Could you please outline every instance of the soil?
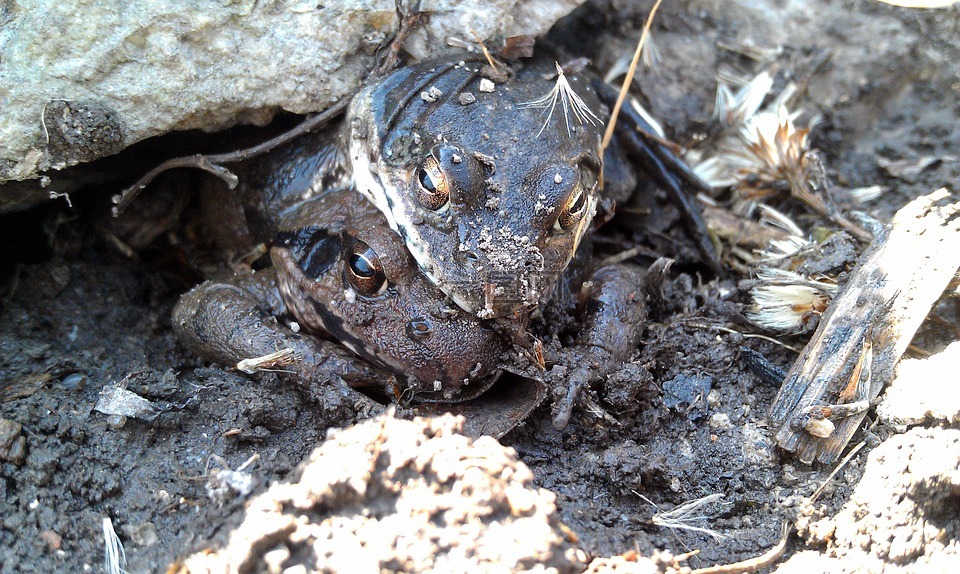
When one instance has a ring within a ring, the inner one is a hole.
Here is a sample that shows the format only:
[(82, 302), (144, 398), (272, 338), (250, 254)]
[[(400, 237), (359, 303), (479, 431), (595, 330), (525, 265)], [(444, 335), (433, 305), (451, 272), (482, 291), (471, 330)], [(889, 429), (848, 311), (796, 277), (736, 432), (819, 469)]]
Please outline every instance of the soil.
[[(104, 566), (104, 519), (109, 518), (125, 548), (127, 572), (159, 572), (206, 548), (228, 553), (227, 542), (250, 508), (261, 508), (270, 484), (304, 477), (311, 453), (331, 427), (348, 427), (364, 415), (336, 418), (316, 405), (324, 393), (282, 383), (273, 374), (251, 377), (205, 364), (177, 342), (169, 318), (177, 298), (211, 267), (209, 255), (194, 242), (189, 222), (200, 203), (188, 193), (197, 186), (195, 173), (166, 176), (120, 223), (109, 218), (109, 198), (117, 189), (101, 188), (25, 212), (0, 216), (3, 245), (0, 292), (0, 568), (2, 572), (100, 571)], [(960, 443), (956, 421), (929, 418), (912, 427), (872, 417), (852, 442), (865, 444), (832, 479), (832, 468), (806, 467), (775, 449), (764, 418), (777, 388), (761, 381), (742, 361), (741, 348), (753, 349), (785, 368), (796, 355), (779, 345), (708, 325), (751, 331), (741, 318), (750, 298), (738, 278), (716, 279), (699, 264), (681, 225), (660, 224), (643, 240), (653, 251), (679, 260), (665, 283), (665, 303), (653, 312), (636, 356), (587, 397), (601, 409), (579, 409), (564, 432), (553, 429), (549, 407), (541, 407), (502, 440), (516, 455), (490, 441), (451, 441), (453, 452), (477, 446), (476, 458), (460, 457), (468, 467), (484, 457), (500, 461), (487, 470), (504, 483), (476, 503), (489, 505), (487, 532), (523, 515), (548, 526), (523, 531), (555, 541), (534, 560), (494, 558), (486, 566), (523, 569), (539, 563), (577, 571), (592, 557), (612, 557), (596, 568), (639, 568), (632, 554), (658, 557), (652, 568), (669, 566), (672, 556), (697, 550), (682, 563), (695, 568), (750, 558), (777, 544), (785, 521), (798, 523), (779, 571), (957, 572), (960, 568)], [(915, 196), (958, 182), (960, 175), (960, 11), (901, 10), (878, 2), (747, 3), (702, 1), (665, 3), (652, 29), (662, 62), (640, 73), (641, 97), (675, 141), (689, 145), (708, 134), (718, 70), (774, 71), (779, 88), (791, 80), (806, 87), (797, 105), (820, 118), (811, 135), (843, 206), (855, 205), (844, 190), (878, 184), (888, 189), (878, 200), (857, 207), (882, 221)], [(633, 49), (650, 2), (595, 0), (560, 23), (550, 35), (567, 53), (588, 56), (602, 70)], [(308, 505), (303, 495), (283, 494), (308, 522), (378, 512), (378, 503), (401, 509), (393, 484), (424, 470), (405, 459), (393, 466), (375, 458), (370, 473), (404, 472), (353, 492), (332, 485)], [(260, 539), (244, 567), (265, 572), (308, 561), (292, 526)], [(105, 415), (95, 409), (102, 387), (121, 383), (159, 408), (141, 419)], [(697, 529), (662, 526), (663, 513), (684, 503), (717, 494), (684, 523)], [(445, 485), (413, 503), (427, 512), (462, 474), (433, 471), (423, 479)], [(955, 338), (953, 328), (925, 328), (917, 343), (927, 352), (937, 352)], [(350, 448), (354, 439), (396, 457), (395, 447), (359, 432), (324, 449)], [(428, 438), (454, 434), (452, 422), (418, 422), (412, 431)], [(460, 568), (425, 560), (382, 562), (386, 569)], [(503, 548), (535, 546), (521, 534), (497, 537)], [(496, 489), (521, 488), (533, 493), (523, 506)], [(384, 537), (384, 530), (358, 528), (354, 539)], [(477, 531), (464, 531), (458, 546), (479, 545)], [(599, 234), (619, 243), (628, 231), (614, 227)], [(957, 306), (947, 301), (936, 310), (955, 321)], [(780, 340), (799, 348), (806, 340), (798, 335)], [(783, 199), (783, 208), (799, 214), (802, 208)], [(425, 536), (442, 546), (443, 530)]]

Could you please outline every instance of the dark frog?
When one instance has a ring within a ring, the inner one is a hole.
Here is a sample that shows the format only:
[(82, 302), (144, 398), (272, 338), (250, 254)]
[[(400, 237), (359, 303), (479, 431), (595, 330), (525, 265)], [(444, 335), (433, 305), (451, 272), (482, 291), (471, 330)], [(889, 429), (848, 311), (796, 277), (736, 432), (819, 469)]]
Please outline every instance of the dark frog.
[[(608, 108), (602, 101), (611, 102), (610, 88), (583, 71), (563, 71), (554, 61), (543, 59), (522, 65), (511, 78), (496, 83), (483, 76), (485, 62), (469, 59), (423, 63), (396, 71), (378, 83), (364, 88), (353, 100), (346, 119), (348, 158), (356, 188), (385, 214), (391, 227), (399, 232), (424, 274), (463, 308), (483, 318), (515, 316), (537, 306), (567, 266), (597, 210), (601, 198), (602, 172), (608, 174), (603, 198), (621, 200), (632, 191), (632, 173), (617, 180), (609, 175), (629, 172), (617, 146), (601, 151), (601, 141)], [(650, 128), (636, 113), (625, 119), (625, 139), (648, 174), (675, 193), (698, 226), (696, 213), (681, 187), (701, 184), (657, 138), (645, 138), (634, 127)]]

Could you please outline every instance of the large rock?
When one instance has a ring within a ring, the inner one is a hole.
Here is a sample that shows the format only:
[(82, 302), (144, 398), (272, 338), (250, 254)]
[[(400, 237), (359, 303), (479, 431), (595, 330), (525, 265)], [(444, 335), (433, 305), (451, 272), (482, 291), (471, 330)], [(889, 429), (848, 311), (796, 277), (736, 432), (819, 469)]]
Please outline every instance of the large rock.
[[(320, 110), (352, 93), (374, 63), (374, 50), (398, 28), (394, 0), (316, 1), (201, 0), (189, 3), (149, 0), (127, 4), (106, 0), (21, 0), (0, 5), (0, 182), (33, 178), (44, 172), (107, 156), (150, 136), (192, 128), (215, 129), (246, 122), (264, 124), (279, 110), (304, 113)], [(450, 38), (473, 40), (475, 34), (485, 40), (520, 34), (541, 34), (583, 0), (436, 0), (423, 4), (433, 12), (430, 23), (406, 45), (420, 58), (451, 49)]]

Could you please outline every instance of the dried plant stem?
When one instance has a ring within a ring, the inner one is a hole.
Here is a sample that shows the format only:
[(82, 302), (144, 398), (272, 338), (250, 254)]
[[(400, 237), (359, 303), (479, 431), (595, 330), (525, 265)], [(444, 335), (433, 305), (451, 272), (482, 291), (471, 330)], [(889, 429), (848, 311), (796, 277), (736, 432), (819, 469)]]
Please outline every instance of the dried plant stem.
[(219, 177), (232, 189), (238, 184), (238, 177), (220, 164), (239, 162), (269, 151), (306, 133), (324, 126), (341, 113), (349, 103), (350, 98), (344, 98), (334, 104), (331, 108), (310, 117), (292, 129), (257, 145), (227, 153), (206, 155), (202, 154), (173, 158), (158, 165), (114, 198), (115, 205), (114, 214), (122, 213), (130, 204), (141, 190), (145, 187), (157, 176), (166, 171), (177, 168), (188, 167), (201, 169)]
[[(866, 415), (866, 409), (893, 376), (894, 368), (920, 325), (960, 267), (960, 202), (944, 188), (918, 198), (901, 208), (864, 254), (848, 278), (845, 288), (833, 301), (822, 317), (817, 330), (786, 377), (770, 410), (770, 424), (776, 431), (776, 441), (781, 448), (794, 453), (801, 462), (831, 464), (836, 460)], [(835, 428), (826, 434), (820, 426), (812, 426), (811, 414), (822, 413), (828, 420), (833, 414)]]
[(778, 544), (760, 556), (735, 563), (691, 570), (691, 574), (739, 574), (753, 572), (770, 565), (780, 558), (784, 554), (789, 537), (790, 527), (790, 523), (784, 523), (781, 538)]
[(841, 469), (845, 467), (853, 457), (858, 452), (866, 445), (866, 442), (862, 441), (849, 451), (841, 461), (831, 472), (823, 482), (810, 497), (809, 502), (814, 503), (826, 487)]
[(654, 17), (662, 1), (663, 0), (657, 0), (649, 14), (628, 71), (624, 80), (617, 100), (611, 114), (602, 142), (602, 149), (605, 150), (609, 144), (621, 108), (633, 79), (642, 51), (645, 42)]

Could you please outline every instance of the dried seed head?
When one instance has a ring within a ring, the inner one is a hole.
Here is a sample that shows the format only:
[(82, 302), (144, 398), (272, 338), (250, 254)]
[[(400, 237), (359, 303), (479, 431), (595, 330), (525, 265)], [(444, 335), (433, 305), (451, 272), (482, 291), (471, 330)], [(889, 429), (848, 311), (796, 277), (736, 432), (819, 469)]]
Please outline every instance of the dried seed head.
[(589, 108), (579, 95), (574, 91), (565, 76), (562, 68), (559, 63), (555, 63), (558, 76), (554, 85), (548, 93), (537, 99), (519, 104), (520, 108), (535, 108), (542, 109), (547, 115), (543, 125), (537, 134), (538, 138), (550, 122), (558, 101), (561, 105), (568, 135), (571, 135), (570, 114), (572, 113), (581, 125), (588, 123), (595, 126), (600, 120)]
[(773, 77), (767, 72), (763, 72), (748, 82), (735, 92), (727, 85), (723, 83), (718, 83), (714, 114), (714, 118), (718, 119), (723, 127), (739, 127), (743, 126), (758, 113), (760, 106), (771, 90), (773, 85)]
[(757, 273), (760, 284), (752, 290), (753, 306), (747, 317), (759, 326), (770, 330), (791, 333), (806, 332), (813, 324), (813, 319), (824, 312), (837, 291), (836, 285), (831, 282), (814, 280), (790, 271), (764, 267)]

